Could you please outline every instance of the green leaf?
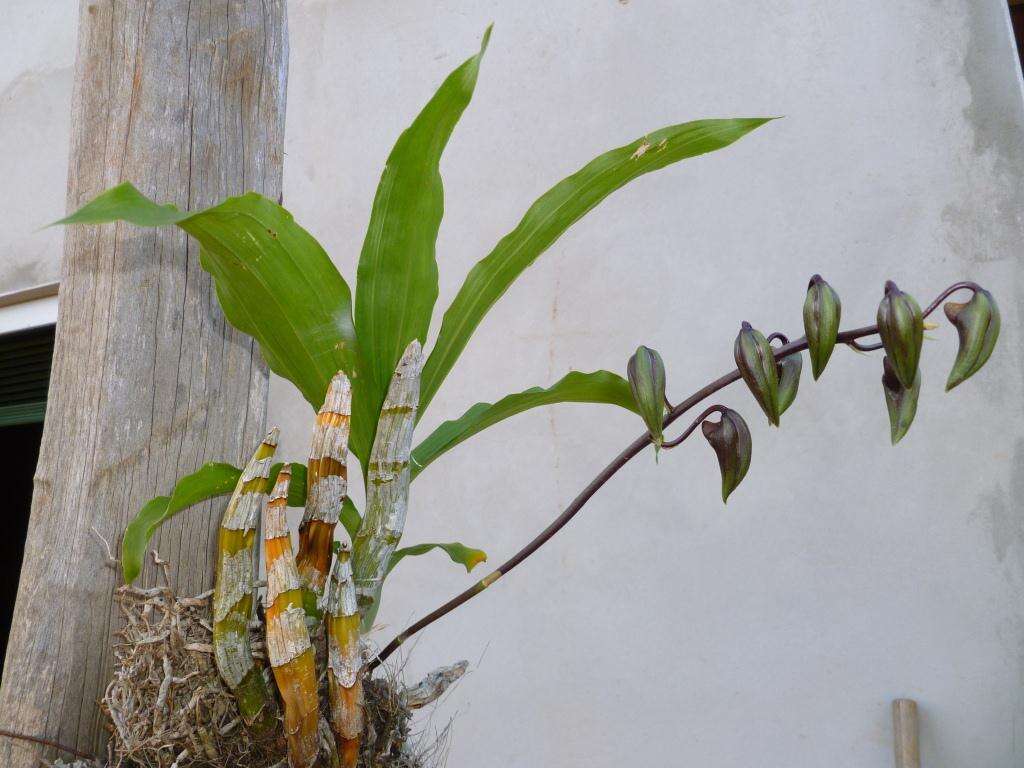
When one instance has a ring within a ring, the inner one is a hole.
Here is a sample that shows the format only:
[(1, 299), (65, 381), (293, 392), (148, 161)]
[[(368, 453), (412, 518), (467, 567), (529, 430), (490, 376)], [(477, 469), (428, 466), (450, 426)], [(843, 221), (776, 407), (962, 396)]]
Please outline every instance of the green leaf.
[(127, 584), (136, 579), (141, 571), (147, 547), (157, 529), (178, 512), (205, 500), (232, 492), (241, 474), (241, 470), (227, 463), (207, 463), (195, 472), (180, 479), (170, 496), (158, 496), (147, 502), (126, 527), (123, 537), (121, 557), (123, 574)]
[(206, 463), (195, 472), (180, 479), (177, 483), (170, 498), (168, 512), (172, 515), (179, 511), (209, 498), (232, 492), (241, 474), (241, 469), (227, 463)]
[(444, 550), (453, 562), (462, 565), (466, 568), (467, 573), (471, 572), (475, 566), (487, 560), (487, 554), (481, 550), (470, 548), (458, 542), (450, 543), (433, 543), (421, 544), (396, 550), (392, 555), (389, 561), (387, 571), (388, 575), (405, 556), (416, 556), (424, 554), (436, 548)]
[(148, 543), (156, 529), (167, 517), (167, 510), (170, 496), (157, 496), (146, 503), (126, 527), (123, 535), (121, 559), (123, 575), (126, 583), (130, 584), (140, 574)]
[(362, 520), (361, 516), (354, 504), (347, 495), (342, 502), (342, 507), (340, 511), (339, 519), (349, 536), (350, 540), (354, 541), (360, 527)]
[(481, 320), (521, 273), (535, 261), (560, 235), (613, 192), (636, 178), (681, 160), (720, 149), (736, 141), (772, 118), (738, 118), (689, 122), (663, 128), (600, 156), (550, 189), (532, 205), (516, 228), (502, 239), (491, 253), (475, 265), (444, 316), (439, 336), (425, 367), (422, 381), (419, 414), (420, 418)]
[[(359, 355), (355, 337), (350, 289), (318, 242), (296, 222), (287, 210), (256, 193), (230, 198), (209, 209), (193, 213), (181, 212), (171, 205), (157, 205), (127, 182), (107, 191), (58, 224), (99, 224), (121, 220), (141, 226), (177, 225), (201, 243), (200, 263), (214, 278), (217, 295), (226, 317), (235, 327), (255, 338), (272, 371), (293, 382), (316, 410), (322, 404), (330, 379), (340, 368), (358, 383)], [(358, 409), (353, 418), (356, 422), (372, 419), (368, 411)]]
[(118, 221), (125, 221), (141, 227), (156, 227), (176, 224), (189, 216), (188, 212), (182, 212), (172, 204), (159, 205), (143, 195), (132, 184), (125, 182), (106, 191), (69, 216), (54, 223), (54, 225), (87, 224), (100, 224)]
[(495, 403), (478, 402), (457, 419), (444, 422), (414, 449), (411, 460), (413, 478), (439, 456), (478, 432), (503, 420), (534, 407), (565, 402), (601, 403), (617, 405), (633, 412), (639, 413), (629, 385), (625, 379), (611, 372), (600, 370), (591, 373), (571, 372), (547, 389), (536, 387), (506, 397)]
[[(291, 473), (291, 480), (289, 484), (287, 506), (300, 508), (305, 506), (307, 495), (307, 468), (305, 464), (294, 462), (289, 462)], [(267, 484), (267, 488), (273, 488), (284, 462), (278, 462), (271, 467)]]
[[(425, 342), (438, 292), (438, 268), (435, 256), (436, 240), (444, 209), (443, 183), (439, 170), (440, 158), (455, 126), (472, 97), (480, 65), (491, 32), (487, 28), (479, 52), (453, 71), (393, 147), (379, 182), (358, 267), (355, 327), (367, 360), (368, 379), (361, 394), (370, 413), (378, 414), (397, 363), (408, 344), (414, 339)], [(376, 418), (356, 421), (352, 424), (351, 445), (358, 456), (368, 455), (376, 428)]]

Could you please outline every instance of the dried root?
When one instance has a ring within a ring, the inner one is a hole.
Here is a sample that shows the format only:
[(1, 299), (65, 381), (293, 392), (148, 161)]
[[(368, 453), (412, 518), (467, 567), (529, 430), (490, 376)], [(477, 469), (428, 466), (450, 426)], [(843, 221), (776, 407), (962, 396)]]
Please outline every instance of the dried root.
[(449, 745), (450, 723), (436, 732), (427, 725), (416, 731), (412, 723), (413, 709), (409, 706), (405, 689), (397, 678), (395, 671), (389, 668), (382, 675), (364, 682), (366, 731), (360, 745), (359, 767), (364, 768), (424, 768), (444, 765)]
[[(118, 588), (116, 598), (126, 622), (116, 637), (113, 650), (115, 674), (100, 703), (113, 735), (110, 748), (110, 768), (137, 766), (148, 768), (178, 768), (224, 766), (243, 768), (268, 768), (284, 758), (283, 742), (276, 736), (268, 741), (257, 742), (244, 730), (236, 701), (219, 677), (213, 658), (211, 592), (189, 598), (177, 597), (169, 585), (165, 569), (163, 586), (143, 589), (128, 585)], [(263, 653), (262, 638), (253, 636), (254, 652)]]
[[(108, 685), (101, 704), (112, 733), (108, 761), (108, 768), (287, 768), (282, 723), (274, 739), (259, 741), (243, 726), (236, 700), (222, 683), (214, 662), (212, 643), (212, 592), (186, 598), (175, 596), (167, 578), (165, 563), (157, 560), (164, 568), (163, 585), (146, 589), (122, 585), (115, 594), (126, 623), (114, 641), (114, 680)], [(360, 744), (359, 768), (431, 768), (442, 764), (447, 750), (449, 729), (414, 725), (413, 712), (432, 702), (465, 672), (465, 661), (433, 672), (416, 685), (406, 688), (400, 682), (398, 669), (380, 668), (376, 678), (365, 681), (366, 732)], [(254, 654), (261, 658), (265, 652), (261, 626), (254, 625), (251, 637)], [(54, 768), (100, 768), (91, 764), (57, 763)]]

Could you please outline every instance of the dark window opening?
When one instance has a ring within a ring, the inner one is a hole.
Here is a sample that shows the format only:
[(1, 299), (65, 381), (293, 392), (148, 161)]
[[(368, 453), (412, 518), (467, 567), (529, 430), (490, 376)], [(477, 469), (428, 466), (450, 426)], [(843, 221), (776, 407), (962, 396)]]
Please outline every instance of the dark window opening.
[(0, 675), (6, 650), (20, 575), (30, 511), (34, 477), (40, 446), (53, 351), (54, 326), (47, 326), (0, 336), (0, 442), (3, 446), (5, 487), (5, 535), (0, 538)]
[(1020, 58), (1022, 68), (1024, 68), (1024, 0), (1009, 0), (1010, 12), (1017, 47), (1018, 55)]

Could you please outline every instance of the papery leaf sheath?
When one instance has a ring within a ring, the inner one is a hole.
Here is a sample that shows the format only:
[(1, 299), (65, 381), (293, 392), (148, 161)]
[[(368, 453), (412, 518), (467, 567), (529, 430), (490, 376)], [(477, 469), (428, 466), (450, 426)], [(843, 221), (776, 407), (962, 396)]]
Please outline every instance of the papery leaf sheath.
[(375, 614), (381, 585), (386, 574), (388, 563), (404, 531), (411, 477), (410, 465), (411, 444), (416, 415), (423, 358), (420, 342), (413, 340), (397, 365), (382, 410), (367, 469), (367, 501), (360, 529), (354, 542), (353, 567), (357, 596), (364, 618)]
[(278, 431), (275, 427), (263, 440), (240, 475), (222, 519), (218, 535), (218, 548), (213, 605), (213, 636), (214, 658), (222, 679), (235, 696), (241, 715), (248, 726), (258, 734), (268, 734), (277, 727), (276, 703), (266, 684), (262, 667), (254, 660), (249, 635), (249, 623), (251, 619), (255, 576), (256, 529), (262, 505), (269, 489), (268, 479), (271, 462), (277, 446)]
[(299, 548), (297, 566), (302, 584), (312, 592), (314, 603), (322, 597), (330, 566), (334, 533), (347, 491), (347, 459), (352, 400), (351, 383), (343, 371), (333, 377), (324, 402), (317, 415), (307, 468), (307, 495), (304, 514), (299, 531)]
[(331, 727), (336, 737), (344, 768), (354, 768), (357, 762), (360, 737), (364, 728), (364, 700), (361, 669), (362, 665), (359, 628), (360, 617), (350, 559), (352, 549), (344, 543), (338, 547), (338, 555), (331, 573), (327, 611), (328, 671), (328, 691)]
[(267, 591), (264, 599), (267, 654), (284, 708), (284, 729), (287, 736), (289, 759), (292, 768), (314, 768), (319, 750), (318, 733), (319, 715), (316, 665), (303, 607), (303, 591), (294, 559), (286, 514), (290, 468), (286, 463), (281, 469), (263, 515), (263, 532), (266, 567)]

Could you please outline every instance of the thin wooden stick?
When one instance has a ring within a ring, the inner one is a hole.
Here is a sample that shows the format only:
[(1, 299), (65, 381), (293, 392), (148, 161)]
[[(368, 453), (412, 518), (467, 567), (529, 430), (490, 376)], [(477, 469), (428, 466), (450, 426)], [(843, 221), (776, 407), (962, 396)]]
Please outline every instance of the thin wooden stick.
[(897, 699), (892, 702), (892, 710), (894, 742), (895, 768), (921, 768), (918, 735), (918, 722), (917, 705), (915, 701), (910, 699)]

